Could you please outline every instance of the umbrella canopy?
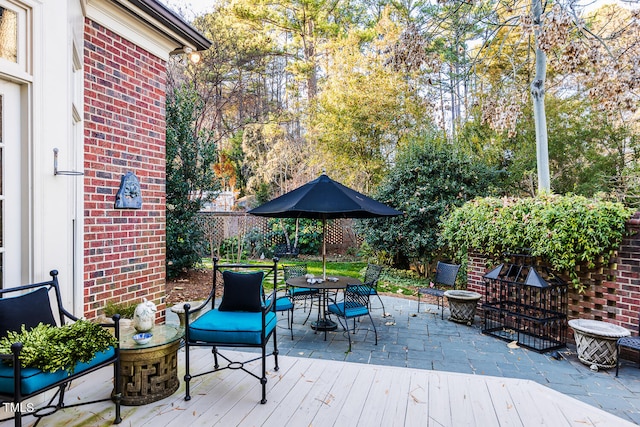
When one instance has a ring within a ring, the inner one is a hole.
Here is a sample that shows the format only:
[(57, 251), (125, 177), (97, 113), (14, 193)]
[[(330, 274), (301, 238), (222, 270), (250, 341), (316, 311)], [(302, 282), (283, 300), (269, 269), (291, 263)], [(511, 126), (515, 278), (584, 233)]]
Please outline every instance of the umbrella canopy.
[(323, 277), (326, 278), (326, 220), (341, 218), (364, 218), (387, 217), (401, 215), (401, 212), (349, 188), (338, 182), (330, 179), (324, 172), (320, 177), (274, 199), (254, 209), (248, 211), (249, 214), (266, 217), (285, 218), (300, 218), (319, 219), (323, 221)]
[(349, 188), (338, 182), (331, 179), (324, 172), (320, 177), (258, 207), (247, 212), (259, 216), (282, 218), (307, 218), (316, 219), (357, 218), (369, 218), (401, 215), (401, 212)]

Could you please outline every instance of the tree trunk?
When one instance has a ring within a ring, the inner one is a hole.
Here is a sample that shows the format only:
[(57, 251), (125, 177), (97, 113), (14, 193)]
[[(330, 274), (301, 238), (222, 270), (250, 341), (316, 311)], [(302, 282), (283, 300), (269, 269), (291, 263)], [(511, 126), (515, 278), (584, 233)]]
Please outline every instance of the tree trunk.
[(307, 79), (308, 100), (311, 101), (317, 96), (317, 75), (316, 64), (315, 43), (315, 39), (314, 35), (315, 31), (315, 24), (312, 18), (308, 20), (307, 33), (308, 39), (305, 43), (305, 59), (313, 65), (312, 69), (309, 72)]
[[(545, 93), (546, 65), (546, 54), (538, 47), (537, 42), (539, 33), (539, 29), (535, 29), (536, 44), (535, 57), (535, 75), (531, 85), (531, 90), (533, 105), (536, 141), (538, 183), (538, 192), (550, 192), (550, 183), (548, 153), (548, 139), (544, 97)], [(534, 24), (539, 27), (541, 23), (542, 7), (541, 0), (532, 0), (532, 12)]]

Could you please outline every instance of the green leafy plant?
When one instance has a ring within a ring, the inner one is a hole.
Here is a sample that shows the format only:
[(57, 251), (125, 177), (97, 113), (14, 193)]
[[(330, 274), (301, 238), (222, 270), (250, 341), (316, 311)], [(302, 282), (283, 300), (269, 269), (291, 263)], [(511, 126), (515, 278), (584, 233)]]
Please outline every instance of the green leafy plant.
[(107, 301), (104, 310), (104, 315), (109, 318), (116, 314), (120, 314), (121, 318), (128, 319), (132, 319), (137, 305), (137, 303), (115, 303), (111, 301)]
[(216, 196), (220, 187), (212, 167), (217, 158), (216, 147), (212, 131), (197, 126), (204, 109), (203, 102), (193, 88), (184, 85), (172, 88), (167, 92), (166, 165), (166, 200), (167, 276), (172, 279), (197, 264), (206, 249), (206, 241), (201, 228), (197, 226), (195, 219), (203, 204)]
[[(399, 210), (403, 211), (404, 215), (391, 218), (361, 220), (358, 230), (365, 238), (371, 248), (376, 251), (384, 250), (393, 260), (394, 267), (406, 269), (411, 265), (428, 265), (440, 256), (440, 244), (438, 240), (438, 230), (441, 217), (455, 207), (460, 206), (475, 197), (488, 195), (493, 182), (497, 177), (496, 172), (483, 164), (462, 155), (446, 144), (439, 144), (435, 138), (413, 142), (399, 152), (394, 166), (377, 189), (374, 198)], [(426, 274), (428, 268), (424, 268), (422, 274)]]
[(483, 198), (474, 200), (454, 210), (444, 219), (441, 237), (442, 243), (456, 250), (459, 260), (470, 250), (498, 259), (506, 252), (518, 252), (525, 248), (534, 256), (543, 257), (555, 271), (567, 273), (577, 289), (584, 290), (577, 277), (576, 266), (583, 263), (590, 269), (601, 259), (605, 263), (619, 246), (625, 234), (625, 223), (633, 212), (619, 203), (579, 196), (542, 195), (534, 198)]
[(47, 372), (54, 372), (61, 369), (65, 369), (72, 373), (77, 363), (81, 362), (85, 363), (91, 361), (97, 352), (98, 353), (118, 344), (116, 338), (99, 324), (84, 320), (80, 320), (72, 324), (64, 325), (60, 327), (41, 324), (28, 331), (23, 325), (21, 331), (9, 331), (6, 337), (0, 338), (0, 353), (11, 354), (11, 345), (19, 341), (24, 345), (19, 357), (23, 366), (37, 368)]

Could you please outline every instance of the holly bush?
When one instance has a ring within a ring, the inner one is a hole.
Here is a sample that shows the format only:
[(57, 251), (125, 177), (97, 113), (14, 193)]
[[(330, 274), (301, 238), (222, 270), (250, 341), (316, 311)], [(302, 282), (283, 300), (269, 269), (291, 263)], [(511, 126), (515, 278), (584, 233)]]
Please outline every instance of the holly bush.
[(204, 203), (214, 198), (219, 190), (220, 184), (216, 178), (212, 167), (217, 158), (216, 147), (213, 141), (213, 132), (204, 128), (198, 128), (198, 118), (202, 116), (205, 106), (194, 90), (186, 85), (168, 90), (166, 102), (166, 152), (166, 239), (167, 277), (173, 278), (197, 264), (206, 252), (206, 240), (200, 227), (196, 227), (195, 218)]
[(476, 197), (488, 194), (497, 177), (496, 171), (481, 163), (459, 153), (450, 145), (431, 140), (422, 140), (411, 144), (398, 152), (394, 166), (383, 180), (373, 197), (382, 202), (402, 211), (404, 215), (396, 217), (366, 220), (362, 220), (358, 227), (358, 232), (363, 235), (370, 246), (377, 251), (384, 251), (393, 261), (394, 267), (403, 268), (424, 264), (428, 266), (433, 260), (440, 256), (440, 244), (438, 237), (441, 217), (454, 208)]
[(525, 248), (534, 256), (544, 258), (554, 270), (568, 274), (577, 290), (583, 289), (577, 278), (576, 266), (584, 263), (591, 269), (598, 261), (607, 262), (619, 246), (625, 234), (625, 224), (634, 211), (621, 204), (600, 199), (573, 195), (558, 195), (546, 194), (531, 198), (480, 198), (469, 202), (454, 210), (444, 219), (441, 237), (442, 243), (456, 250), (459, 259), (469, 251), (474, 251), (492, 258), (499, 259), (503, 253), (516, 253)]

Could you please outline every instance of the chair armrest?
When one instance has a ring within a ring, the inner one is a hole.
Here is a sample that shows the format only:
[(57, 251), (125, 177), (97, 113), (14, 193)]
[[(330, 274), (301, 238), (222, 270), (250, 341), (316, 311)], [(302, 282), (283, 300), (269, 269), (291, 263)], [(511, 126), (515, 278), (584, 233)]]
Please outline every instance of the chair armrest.
[(265, 296), (265, 303), (262, 308), (263, 315), (270, 311), (275, 311), (275, 304), (277, 289), (277, 287), (274, 287), (274, 288), (269, 296)]

